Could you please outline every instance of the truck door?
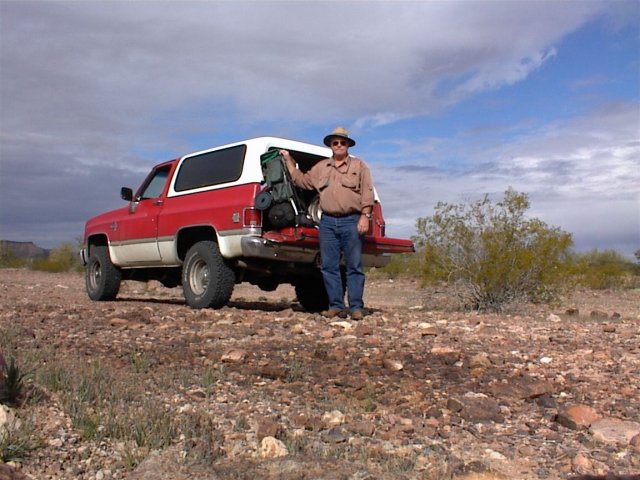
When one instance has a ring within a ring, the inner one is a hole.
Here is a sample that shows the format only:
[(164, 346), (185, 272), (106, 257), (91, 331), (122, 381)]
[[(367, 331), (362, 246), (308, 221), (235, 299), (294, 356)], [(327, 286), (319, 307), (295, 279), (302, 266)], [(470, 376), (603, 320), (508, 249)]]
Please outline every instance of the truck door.
[(160, 263), (161, 259), (157, 241), (158, 233), (158, 218), (164, 204), (165, 198), (163, 194), (165, 192), (171, 166), (163, 165), (151, 172), (131, 203), (128, 216), (122, 220), (119, 229), (119, 238), (118, 257), (122, 259), (124, 265), (135, 265)]

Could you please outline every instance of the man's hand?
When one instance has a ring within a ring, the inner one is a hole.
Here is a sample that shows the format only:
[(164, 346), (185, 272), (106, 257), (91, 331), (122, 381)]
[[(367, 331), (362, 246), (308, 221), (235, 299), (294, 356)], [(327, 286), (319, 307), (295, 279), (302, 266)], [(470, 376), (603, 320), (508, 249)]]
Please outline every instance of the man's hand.
[(358, 232), (360, 235), (364, 235), (369, 229), (369, 224), (370, 220), (365, 216), (361, 215), (358, 222), (357, 228)]
[(289, 171), (290, 172), (296, 168), (296, 164), (289, 151), (284, 149), (280, 149), (282, 150), (279, 150), (280, 155), (284, 158), (286, 165)]

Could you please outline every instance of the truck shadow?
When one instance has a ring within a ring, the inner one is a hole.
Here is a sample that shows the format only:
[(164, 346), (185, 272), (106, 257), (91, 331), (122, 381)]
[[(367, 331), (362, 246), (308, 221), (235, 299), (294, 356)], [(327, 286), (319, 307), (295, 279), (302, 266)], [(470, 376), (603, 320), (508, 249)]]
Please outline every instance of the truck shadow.
[[(297, 313), (306, 313), (310, 315), (319, 315), (321, 312), (310, 312), (306, 310), (297, 302), (288, 302), (268, 300), (253, 300), (237, 299), (230, 301), (226, 306), (219, 310), (225, 310), (232, 309), (249, 311), (280, 312), (290, 310)], [(187, 306), (185, 300), (181, 298), (162, 298), (156, 297), (148, 298), (144, 298), (129, 296), (120, 296), (114, 301), (119, 302), (125, 302), (143, 304), (153, 304), (178, 305)], [(371, 308), (367, 308), (368, 315), (382, 311), (379, 309)]]

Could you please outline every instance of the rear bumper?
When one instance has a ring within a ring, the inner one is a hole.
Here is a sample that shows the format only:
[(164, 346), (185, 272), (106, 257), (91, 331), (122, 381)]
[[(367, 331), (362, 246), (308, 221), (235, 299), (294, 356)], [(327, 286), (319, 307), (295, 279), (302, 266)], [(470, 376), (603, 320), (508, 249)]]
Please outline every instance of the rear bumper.
[[(268, 232), (261, 237), (244, 237), (241, 241), (242, 256), (287, 262), (306, 263), (319, 265), (319, 242), (317, 230), (306, 228), (289, 228), (278, 231)], [(391, 253), (409, 253), (415, 251), (412, 241), (407, 240), (367, 236), (365, 240), (362, 259), (364, 267), (383, 267), (391, 261)]]
[(293, 246), (276, 243), (265, 239), (261, 237), (242, 237), (241, 244), (242, 255), (246, 257), (281, 261), (285, 262), (308, 263), (314, 263), (319, 255), (318, 248), (308, 248), (300, 246)]

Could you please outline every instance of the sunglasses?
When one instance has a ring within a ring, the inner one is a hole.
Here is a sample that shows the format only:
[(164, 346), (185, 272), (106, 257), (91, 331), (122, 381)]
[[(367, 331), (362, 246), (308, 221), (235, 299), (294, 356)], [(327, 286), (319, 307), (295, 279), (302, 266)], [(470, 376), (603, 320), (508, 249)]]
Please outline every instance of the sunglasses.
[(337, 145), (345, 146), (347, 145), (347, 141), (345, 140), (335, 140), (331, 142), (331, 146), (339, 146)]

